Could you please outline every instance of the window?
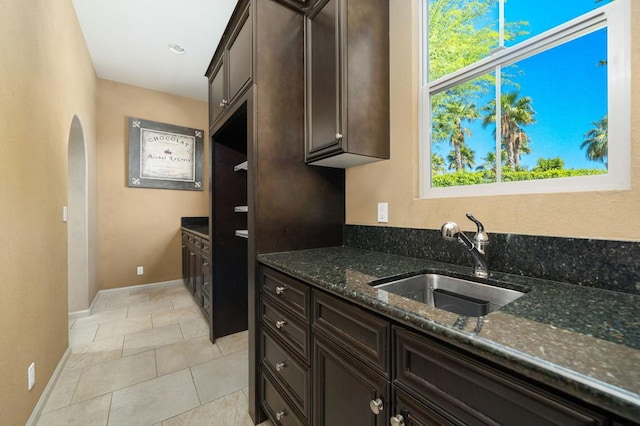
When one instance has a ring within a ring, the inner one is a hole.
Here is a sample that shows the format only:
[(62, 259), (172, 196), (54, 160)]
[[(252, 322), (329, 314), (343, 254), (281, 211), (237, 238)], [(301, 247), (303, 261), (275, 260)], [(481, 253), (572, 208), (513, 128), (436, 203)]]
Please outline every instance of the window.
[(567, 2), (552, 0), (421, 0), (423, 11), (421, 105), (421, 196), (429, 198), (504, 194), (629, 189), (630, 182), (630, 0), (578, 0)]

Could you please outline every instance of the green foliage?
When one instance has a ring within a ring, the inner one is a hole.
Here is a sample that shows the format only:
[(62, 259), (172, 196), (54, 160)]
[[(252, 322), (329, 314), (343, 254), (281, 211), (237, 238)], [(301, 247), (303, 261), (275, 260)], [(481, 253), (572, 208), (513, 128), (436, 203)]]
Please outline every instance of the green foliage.
[[(506, 182), (549, 179), (604, 174), (608, 173), (604, 170), (596, 169), (551, 169), (543, 171), (536, 171), (535, 169), (531, 171), (517, 170), (503, 170), (502, 175), (502, 181)], [(493, 171), (483, 170), (485, 171), (467, 172), (461, 171), (433, 176), (432, 183), (432, 187), (446, 187), (472, 185), (483, 184), (495, 182), (495, 174)]]
[[(502, 140), (502, 147), (506, 149), (507, 155), (507, 165), (517, 170), (521, 168), (520, 163), (520, 158), (521, 154), (528, 154), (532, 151), (529, 144), (530, 141), (528, 136), (524, 130), (524, 126), (530, 125), (536, 123), (535, 117), (536, 113), (532, 106), (533, 99), (526, 96), (520, 97), (518, 91), (516, 91), (501, 94), (501, 127), (500, 132)], [(496, 123), (496, 101), (492, 100), (482, 109), (485, 114), (483, 121), (483, 127)], [(496, 131), (494, 128), (494, 136)]]
[(490, 22), (489, 16), (496, 3), (494, 0), (459, 0), (454, 2), (449, 0), (429, 0), (428, 18), (429, 32), (428, 36), (429, 48), (429, 80), (434, 80), (462, 68), (487, 56), (492, 49), (497, 47), (499, 35), (497, 28), (497, 22)]
[(554, 158), (538, 158), (536, 167), (532, 170), (535, 172), (541, 172), (549, 170), (556, 170), (564, 168), (564, 160), (559, 157)]
[(584, 134), (584, 140), (581, 146), (582, 149), (586, 148), (587, 150), (585, 154), (587, 159), (603, 163), (603, 164), (608, 165), (608, 115), (605, 115), (601, 120), (592, 123), (594, 127)]

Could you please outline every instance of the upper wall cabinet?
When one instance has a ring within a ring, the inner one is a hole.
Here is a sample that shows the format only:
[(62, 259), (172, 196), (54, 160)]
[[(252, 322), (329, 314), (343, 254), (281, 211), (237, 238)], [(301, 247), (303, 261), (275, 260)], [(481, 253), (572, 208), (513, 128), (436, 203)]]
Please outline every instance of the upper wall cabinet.
[(234, 103), (249, 85), (252, 79), (252, 36), (251, 31), (252, 27), (250, 19), (251, 4), (247, 3), (245, 9), (241, 12), (231, 28), (230, 34), (218, 49), (224, 49), (217, 53), (207, 71), (209, 78), (209, 119), (211, 127), (230, 110), (233, 109)]
[(389, 0), (320, 0), (312, 7), (305, 20), (306, 124), (305, 162), (315, 165), (344, 168), (389, 158)]

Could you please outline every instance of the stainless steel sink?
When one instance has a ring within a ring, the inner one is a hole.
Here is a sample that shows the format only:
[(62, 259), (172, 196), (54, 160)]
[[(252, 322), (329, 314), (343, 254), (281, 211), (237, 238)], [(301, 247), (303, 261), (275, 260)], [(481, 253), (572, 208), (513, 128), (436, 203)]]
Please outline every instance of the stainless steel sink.
[(373, 286), (377, 289), (383, 290), (442, 309), (462, 315), (471, 316), (482, 316), (494, 311), (526, 294), (519, 291), (436, 274), (429, 273), (414, 276)]

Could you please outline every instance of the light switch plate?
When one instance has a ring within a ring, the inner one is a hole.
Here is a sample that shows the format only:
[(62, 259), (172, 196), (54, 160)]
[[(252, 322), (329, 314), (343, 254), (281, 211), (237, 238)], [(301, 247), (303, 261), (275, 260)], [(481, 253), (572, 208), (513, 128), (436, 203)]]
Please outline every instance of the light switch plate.
[(144, 272), (143, 267), (144, 266), (138, 266), (136, 270), (138, 276), (139, 275), (143, 275)]
[(378, 203), (378, 213), (377, 215), (379, 224), (380, 223), (388, 223), (388, 203), (384, 202), (380, 203)]
[(68, 222), (68, 210), (67, 206), (63, 206), (62, 213), (62, 217), (64, 223)]

